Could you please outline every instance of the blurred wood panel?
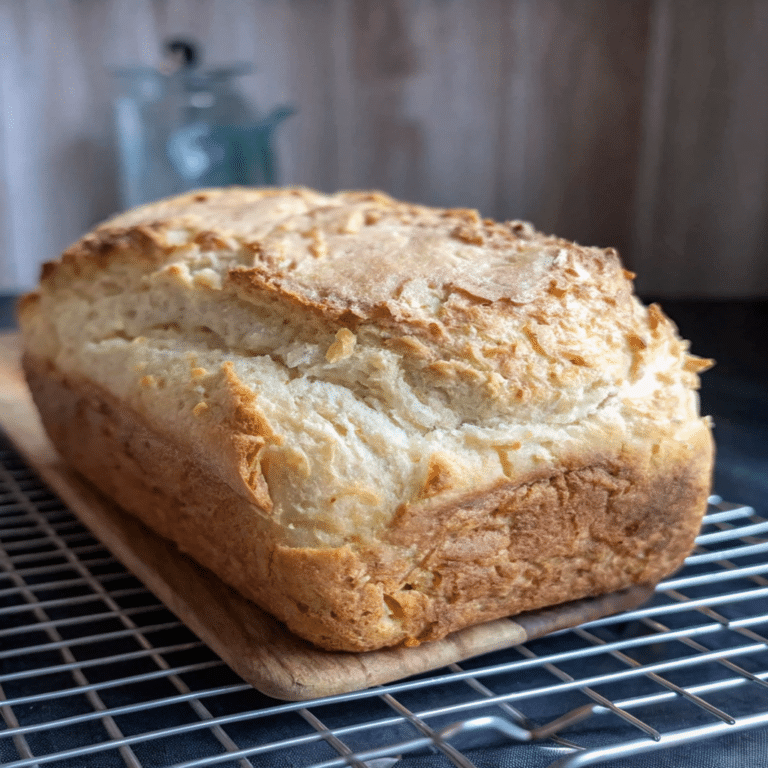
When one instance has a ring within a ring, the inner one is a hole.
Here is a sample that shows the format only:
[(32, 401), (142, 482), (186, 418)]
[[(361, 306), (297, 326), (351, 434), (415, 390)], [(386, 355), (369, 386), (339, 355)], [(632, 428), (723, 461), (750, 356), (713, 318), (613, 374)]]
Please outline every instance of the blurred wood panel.
[(665, 286), (680, 286), (680, 295), (768, 295), (768, 86), (768, 3), (758, 0), (723, 3), (716, 0), (663, 0), (656, 5), (658, 31), (649, 66), (649, 90), (658, 100), (647, 109), (648, 125), (644, 158), (651, 172), (638, 197), (634, 250), (638, 267), (645, 274), (639, 284), (649, 290), (664, 291)]
[(277, 148), (282, 181), (326, 189), (378, 187), (400, 197), (433, 204), (471, 206), (497, 218), (528, 218), (539, 227), (585, 243), (618, 246), (644, 293), (662, 296), (768, 296), (768, 0), (538, 0), (24, 0), (0, 0), (0, 99), (0, 291), (27, 287), (35, 281), (40, 261), (51, 258), (89, 226), (118, 209), (110, 66), (159, 65), (162, 42), (173, 35), (201, 40), (209, 63), (249, 61), (257, 68), (239, 83), (247, 97), (264, 111), (283, 103), (293, 103), (299, 112), (280, 128)]
[[(523, 154), (521, 169), (516, 158), (505, 158), (513, 167), (500, 166), (498, 210), (518, 211), (542, 228), (584, 243), (615, 246), (630, 260), (628, 223), (632, 221), (633, 203), (642, 134), (642, 106), (650, 0), (627, 2), (584, 1), (577, 3), (546, 0), (535, 3), (521, 3), (527, 12), (518, 34), (518, 55), (513, 51), (507, 62), (508, 79), (514, 78), (515, 70), (522, 67), (526, 81), (522, 116), (525, 121), (523, 144), (514, 150)], [(521, 109), (512, 92), (503, 98), (508, 110)]]

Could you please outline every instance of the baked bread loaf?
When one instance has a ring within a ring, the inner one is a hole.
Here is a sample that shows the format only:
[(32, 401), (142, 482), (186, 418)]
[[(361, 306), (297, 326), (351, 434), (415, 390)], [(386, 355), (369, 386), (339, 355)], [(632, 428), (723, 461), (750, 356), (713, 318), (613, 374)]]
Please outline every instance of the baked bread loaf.
[(494, 223), (471, 210), (443, 210), (398, 202), (380, 193), (234, 189), (206, 190), (137, 208), (101, 225), (44, 268), (39, 289), (19, 303), (27, 378), (48, 433), (64, 457), (108, 496), (305, 638), (323, 648), (359, 651), (435, 639), (473, 623), (658, 580), (678, 567), (690, 549), (706, 506), (713, 454), (709, 423), (698, 415), (697, 373), (709, 364), (690, 354), (658, 306), (642, 307), (615, 251), (580, 246), (538, 233), (525, 222)]

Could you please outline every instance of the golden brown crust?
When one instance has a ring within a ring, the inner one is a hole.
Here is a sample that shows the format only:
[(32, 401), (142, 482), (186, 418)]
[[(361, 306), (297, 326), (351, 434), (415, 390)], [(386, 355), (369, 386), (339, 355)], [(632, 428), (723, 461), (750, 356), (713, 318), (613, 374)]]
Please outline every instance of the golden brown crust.
[[(435, 640), (467, 625), (583, 597), (602, 594), (639, 583), (653, 583), (678, 567), (692, 546), (706, 501), (712, 447), (706, 430), (698, 434), (699, 443), (654, 466), (629, 460), (593, 462), (563, 471), (544, 472), (544, 476), (461, 499), (455, 503), (426, 511), (417, 504), (404, 506), (380, 543), (359, 546), (354, 542), (325, 549), (284, 546), (280, 528), (193, 458), (100, 388), (86, 382), (65, 379), (50, 364), (27, 355), (24, 368), (46, 428), (60, 452), (97, 487), (255, 602), (288, 624), (293, 631), (323, 647), (335, 650), (369, 650), (387, 645)], [(439, 483), (442, 467), (432, 463), (427, 484)]]
[(547, 280), (560, 251), (567, 251), (613, 282), (623, 277), (615, 250), (583, 249), (559, 238), (541, 234), (523, 222), (496, 223), (469, 209), (439, 209), (399, 202), (380, 193), (343, 192), (325, 196), (307, 189), (261, 190), (230, 188), (180, 196), (138, 208), (108, 221), (69, 248), (58, 262), (46, 263), (42, 276), (43, 284), (104, 269), (109, 263), (139, 256), (150, 266), (193, 243), (202, 249), (241, 248), (245, 261), (232, 267), (230, 277), (244, 294), (272, 292), (334, 317), (347, 313), (360, 319), (393, 313), (396, 320), (407, 320), (410, 313), (421, 322), (421, 312), (409, 313), (401, 294), (413, 280), (428, 279), (431, 290), (459, 293), (484, 306), (501, 301), (526, 303)]
[(465, 624), (660, 578), (682, 560), (705, 506), (712, 455), (708, 424), (698, 414), (697, 374), (710, 363), (694, 358), (658, 306), (642, 307), (614, 250), (584, 247), (542, 234), (522, 222), (495, 223), (470, 210), (432, 208), (400, 202), (380, 193), (348, 192), (326, 195), (306, 189), (223, 189), (198, 191), (129, 211), (95, 229), (44, 269), (40, 287), (19, 304), (30, 382), (53, 440), (74, 465), (121, 503), (301, 634), (326, 648), (366, 649), (439, 637)]
[[(40, 290), (51, 295), (91, 281), (103, 292), (123, 290), (128, 280), (120, 268), (128, 264), (153, 286), (162, 281), (185, 285), (190, 297), (205, 291), (219, 293), (222, 304), (269, 304), (328, 332), (372, 330), (380, 343), (404, 357), (412, 382), (427, 389), (453, 389), (468, 405), (497, 407), (509, 414), (527, 405), (526, 419), (541, 419), (555, 408), (565, 421), (569, 412), (599, 401), (604, 391), (590, 391), (596, 383), (638, 378), (658, 354), (684, 354), (668, 321), (655, 306), (642, 313), (632, 296), (631, 285), (614, 249), (585, 248), (538, 232), (522, 222), (497, 224), (465, 209), (444, 210), (398, 202), (380, 193), (343, 193), (324, 195), (304, 189), (282, 190), (206, 190), (151, 204), (122, 215), (96, 229), (67, 250), (59, 262), (46, 265)], [(190, 280), (186, 264), (211, 252), (217, 261), (216, 270), (198, 270)], [(21, 318), (37, 311), (31, 300), (20, 305)], [(703, 366), (692, 360), (687, 369), (692, 379)]]

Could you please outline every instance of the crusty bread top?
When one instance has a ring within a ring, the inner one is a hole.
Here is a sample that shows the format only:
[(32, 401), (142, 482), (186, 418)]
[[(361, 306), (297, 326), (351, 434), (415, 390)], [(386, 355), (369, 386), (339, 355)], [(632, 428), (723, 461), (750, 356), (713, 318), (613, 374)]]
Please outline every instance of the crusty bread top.
[(231, 189), (206, 191), (145, 206), (117, 217), (99, 229), (96, 236), (97, 243), (106, 232), (143, 225), (189, 231), (204, 248), (206, 236), (210, 232), (209, 248), (231, 239), (254, 246), (237, 277), (239, 284), (279, 291), (328, 314), (350, 313), (359, 318), (369, 318), (382, 311), (410, 315), (424, 308), (424, 320), (434, 315), (435, 304), (446, 292), (459, 291), (482, 301), (508, 300), (522, 302), (533, 299), (564, 242), (540, 235), (522, 221), (504, 225), (481, 219), (477, 211), (465, 209), (437, 209), (399, 202), (381, 193), (344, 193), (328, 196), (304, 189), (278, 190)]
[(20, 317), (29, 353), (51, 360), (67, 375), (84, 377), (110, 391), (175, 439), (213, 460), (213, 470), (292, 531), (300, 543), (332, 543), (353, 531), (381, 529), (404, 504), (442, 503), (452, 496), (526, 480), (559, 466), (652, 451), (660, 462), (668, 449), (659, 446), (687, 440), (703, 428), (694, 391), (705, 362), (691, 356), (658, 306), (643, 307), (632, 294), (631, 278), (612, 249), (587, 248), (537, 233), (525, 222), (494, 223), (469, 210), (445, 210), (400, 203), (378, 192), (325, 195), (307, 189), (206, 190), (141, 207), (108, 221), (70, 248), (59, 261), (45, 266), (39, 291), (21, 302)]

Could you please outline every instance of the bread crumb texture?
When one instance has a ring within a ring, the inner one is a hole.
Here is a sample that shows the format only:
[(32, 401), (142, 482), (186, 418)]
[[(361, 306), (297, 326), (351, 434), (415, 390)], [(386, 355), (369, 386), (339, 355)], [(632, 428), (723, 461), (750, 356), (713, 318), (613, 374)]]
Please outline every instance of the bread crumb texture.
[[(29, 374), (39, 398), (49, 384), (111, 414), (107, 451), (127, 453), (129, 424), (159, 451), (219, 488), (216, 503), (189, 475), (162, 498), (178, 517), (146, 520), (304, 636), (327, 648), (364, 649), (437, 637), (466, 624), (522, 610), (659, 577), (682, 561), (703, 510), (712, 458), (709, 426), (698, 414), (697, 375), (709, 362), (692, 356), (658, 306), (642, 307), (614, 250), (583, 247), (539, 233), (523, 222), (495, 223), (470, 210), (444, 210), (398, 202), (378, 192), (325, 195), (306, 189), (233, 189), (205, 191), (147, 205), (107, 221), (44, 268), (39, 289), (19, 304)], [(131, 508), (131, 494), (117, 488), (131, 476), (132, 494), (153, 473), (150, 449), (133, 447), (147, 464), (142, 473), (101, 466), (56, 429), (70, 411), (50, 405), (47, 428), (85, 473)], [(211, 504), (222, 528), (210, 536)], [(547, 597), (521, 600), (547, 583)], [(220, 537), (238, 534), (241, 540), (231, 546)], [(96, 479), (120, 472), (124, 481)], [(671, 544), (669, 525), (682, 532)]]

